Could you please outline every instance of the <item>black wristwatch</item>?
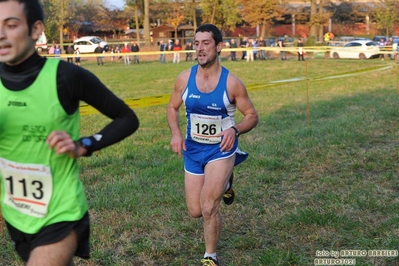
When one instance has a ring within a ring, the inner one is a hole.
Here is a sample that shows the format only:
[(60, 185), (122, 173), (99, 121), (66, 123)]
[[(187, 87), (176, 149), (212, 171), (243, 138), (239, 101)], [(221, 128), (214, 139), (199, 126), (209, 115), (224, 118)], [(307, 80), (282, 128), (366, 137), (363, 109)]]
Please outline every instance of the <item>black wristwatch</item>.
[(85, 137), (78, 140), (79, 145), (86, 149), (87, 152), (82, 156), (88, 157), (91, 156), (92, 152), (93, 140), (89, 137)]
[(236, 138), (238, 138), (240, 135), (240, 131), (234, 126), (230, 127), (233, 129), (234, 129)]

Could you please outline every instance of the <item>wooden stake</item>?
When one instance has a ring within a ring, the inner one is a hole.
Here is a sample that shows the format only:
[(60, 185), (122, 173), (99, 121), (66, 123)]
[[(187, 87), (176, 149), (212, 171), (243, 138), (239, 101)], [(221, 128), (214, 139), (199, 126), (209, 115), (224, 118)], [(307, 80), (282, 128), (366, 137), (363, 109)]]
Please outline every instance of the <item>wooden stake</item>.
[(396, 91), (398, 95), (399, 93), (399, 76), (398, 69), (398, 65), (395, 60), (396, 66)]
[(306, 103), (307, 119), (307, 124), (309, 130), (310, 128), (310, 111), (309, 94), (309, 88), (308, 73), (308, 60), (305, 61), (306, 67)]

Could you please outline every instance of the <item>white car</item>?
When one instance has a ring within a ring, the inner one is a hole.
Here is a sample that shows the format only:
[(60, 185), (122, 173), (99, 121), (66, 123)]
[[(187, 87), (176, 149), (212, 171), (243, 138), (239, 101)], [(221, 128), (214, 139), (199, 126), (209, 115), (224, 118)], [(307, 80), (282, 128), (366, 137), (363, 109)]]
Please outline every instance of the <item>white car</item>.
[(380, 56), (380, 50), (377, 44), (370, 40), (355, 40), (349, 42), (342, 47), (335, 47), (330, 50), (330, 57), (337, 59), (341, 58), (350, 59), (367, 59)]
[(36, 49), (39, 53), (43, 51), (43, 50), (47, 50), (48, 49), (47, 40), (46, 36), (44, 32), (42, 32), (42, 33), (39, 37), (39, 38), (36, 43)]
[(99, 37), (95, 36), (86, 36), (75, 40), (74, 43), (74, 49), (79, 48), (80, 53), (94, 53), (94, 50), (98, 47), (98, 43), (105, 51), (108, 51), (109, 47), (108, 43), (104, 41), (102, 41)]

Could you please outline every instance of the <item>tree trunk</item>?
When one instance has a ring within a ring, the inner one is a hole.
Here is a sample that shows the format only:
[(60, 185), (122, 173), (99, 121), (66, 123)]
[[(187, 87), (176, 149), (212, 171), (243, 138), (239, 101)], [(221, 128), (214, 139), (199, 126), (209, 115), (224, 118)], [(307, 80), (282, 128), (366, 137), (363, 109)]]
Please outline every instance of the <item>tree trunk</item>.
[(192, 1), (193, 5), (193, 21), (194, 33), (197, 28), (197, 24), (196, 13), (195, 0)]
[(213, 6), (212, 17), (211, 18), (211, 22), (209, 23), (214, 24), (214, 20), (217, 7), (217, 3), (215, 2)]
[[(311, 6), (310, 15), (311, 19), (312, 17), (316, 16), (317, 12), (317, 9), (316, 0), (311, 0)], [(317, 34), (317, 26), (313, 23), (310, 27), (310, 36), (316, 38)]]
[(138, 12), (138, 7), (136, 2), (136, 5), (133, 7), (135, 8), (134, 11), (135, 16), (136, 32), (136, 36), (138, 44), (140, 45), (140, 31), (139, 27)]
[(144, 36), (146, 45), (150, 46), (151, 44), (150, 37), (150, 33), (149, 16), (149, 0), (144, 0)]
[(261, 32), (260, 36), (265, 37), (266, 35), (266, 31), (267, 23), (264, 21), (262, 21), (261, 24)]
[(59, 28), (60, 28), (59, 32), (60, 42), (60, 46), (61, 52), (62, 54), (63, 44), (63, 25), (61, 24)]
[(63, 32), (64, 16), (64, 0), (61, 0), (60, 5), (61, 3), (61, 7), (60, 9), (61, 13), (61, 17), (59, 27), (60, 46), (61, 52), (62, 54), (63, 44)]
[[(319, 40), (323, 40), (324, 30), (324, 25), (322, 22), (319, 26)], [(320, 18), (320, 20), (323, 16), (323, 0), (320, 0), (319, 9), (319, 13), (318, 11)]]

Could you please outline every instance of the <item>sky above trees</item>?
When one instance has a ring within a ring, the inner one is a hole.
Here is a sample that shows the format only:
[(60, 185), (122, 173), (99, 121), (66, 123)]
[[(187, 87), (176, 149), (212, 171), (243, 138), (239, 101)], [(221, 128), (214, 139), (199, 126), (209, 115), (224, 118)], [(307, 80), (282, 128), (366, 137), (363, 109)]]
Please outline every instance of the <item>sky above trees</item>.
[(110, 7), (114, 6), (118, 8), (119, 9), (123, 9), (125, 2), (124, 0), (107, 0), (107, 6)]

